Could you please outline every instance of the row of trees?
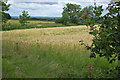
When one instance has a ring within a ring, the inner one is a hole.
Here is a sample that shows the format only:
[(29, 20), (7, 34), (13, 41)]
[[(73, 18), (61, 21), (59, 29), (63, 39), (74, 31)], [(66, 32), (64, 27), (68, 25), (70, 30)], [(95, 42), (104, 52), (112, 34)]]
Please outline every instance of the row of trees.
[(82, 9), (80, 5), (68, 3), (69, 4), (65, 4), (67, 5), (63, 8), (62, 16), (63, 17), (58, 19), (57, 18), (56, 23), (62, 23), (66, 25), (69, 23), (79, 24), (85, 22), (87, 18), (88, 19), (93, 19), (95, 15), (93, 13), (93, 6), (89, 6)]
[[(8, 12), (10, 5), (10, 4), (7, 5), (6, 3), (8, 2), (4, 2), (0, 1), (0, 4), (2, 4), (2, 11), (0, 11), (0, 13), (2, 16), (2, 22), (3, 24), (7, 23), (7, 20), (10, 19), (11, 19), (11, 17), (9, 13), (6, 13), (7, 10)], [(21, 15), (19, 15), (19, 23), (20, 21), (21, 25), (24, 25), (29, 22), (26, 21), (30, 19), (29, 13), (28, 15), (28, 11), (23, 11)]]

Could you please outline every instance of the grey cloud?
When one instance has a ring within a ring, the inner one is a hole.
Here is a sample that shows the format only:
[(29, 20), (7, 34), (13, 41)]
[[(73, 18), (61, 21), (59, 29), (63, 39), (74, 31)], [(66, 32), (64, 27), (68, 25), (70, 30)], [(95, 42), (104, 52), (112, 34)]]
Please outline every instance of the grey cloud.
[(39, 4), (44, 4), (42, 5), (46, 4), (51, 5), (59, 4), (56, 2), (15, 2), (17, 3), (21, 3), (32, 4), (30, 3)]
[[(27, 10), (30, 14), (32, 16), (47, 16), (51, 17), (56, 16), (60, 17), (63, 9), (62, 9), (65, 5), (65, 4), (69, 3), (80, 4), (82, 7), (83, 8), (90, 5), (93, 5), (94, 0), (9, 0), (9, 2), (11, 5), (10, 9), (9, 11), (10, 15), (20, 15), (23, 10)], [(106, 2), (108, 1), (109, 3), (109, 0), (107, 0), (105, 3), (105, 0), (95, 0), (97, 1), (97, 5), (99, 5), (103, 4), (105, 9), (106, 6), (107, 4)], [(106, 13), (106, 11), (103, 12)]]
[(22, 8), (20, 9), (29, 10), (37, 10), (39, 9), (33, 8)]

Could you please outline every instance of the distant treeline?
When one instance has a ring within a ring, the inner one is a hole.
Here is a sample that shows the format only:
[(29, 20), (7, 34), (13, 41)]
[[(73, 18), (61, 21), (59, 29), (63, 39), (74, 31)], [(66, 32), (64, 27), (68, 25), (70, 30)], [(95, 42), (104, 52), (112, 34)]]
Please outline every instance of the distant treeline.
[(31, 20), (35, 20), (46, 21), (54, 21), (58, 18), (30, 18)]
[[(34, 20), (47, 21), (54, 21), (60, 17), (31, 17), (30, 20)], [(11, 19), (19, 20), (18, 19), (20, 18), (16, 17), (13, 17), (12, 15)]]

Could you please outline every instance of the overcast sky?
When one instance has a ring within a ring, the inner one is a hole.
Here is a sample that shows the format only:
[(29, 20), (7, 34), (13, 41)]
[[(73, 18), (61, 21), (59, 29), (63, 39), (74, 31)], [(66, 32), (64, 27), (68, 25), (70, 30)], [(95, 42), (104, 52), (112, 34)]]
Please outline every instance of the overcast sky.
[[(65, 4), (70, 3), (78, 4), (82, 6), (82, 8), (86, 7), (87, 6), (92, 5), (94, 4), (94, 0), (8, 0), (8, 3), (11, 4), (10, 9), (8, 12), (9, 12), (11, 16), (16, 16), (20, 15), (23, 10), (24, 10), (28, 11), (31, 16), (35, 16), (50, 17), (61, 17), (62, 10), (65, 5)], [(109, 0), (96, 0), (98, 6), (99, 5), (103, 5), (104, 10), (106, 6), (107, 8), (107, 4), (111, 1)], [(104, 15), (105, 13), (107, 11), (104, 11)]]

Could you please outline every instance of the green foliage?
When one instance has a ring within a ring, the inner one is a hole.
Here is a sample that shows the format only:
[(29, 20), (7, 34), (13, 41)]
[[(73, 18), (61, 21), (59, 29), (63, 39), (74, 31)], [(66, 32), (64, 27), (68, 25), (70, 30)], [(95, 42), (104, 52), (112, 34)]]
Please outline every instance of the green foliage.
[(4, 2), (0, 1), (0, 4), (2, 4), (2, 11), (0, 11), (0, 14), (2, 14), (2, 23), (6, 23), (7, 21), (7, 19), (11, 18), (9, 14), (4, 12), (7, 11), (8, 11), (10, 6), (10, 4), (7, 5), (7, 2)]
[(7, 19), (5, 15), (7, 14), (3, 12), (2, 13), (2, 22), (3, 24), (7, 23)]
[(10, 14), (6, 13), (5, 15), (7, 19), (11, 19), (11, 18)]
[(81, 6), (80, 5), (68, 3), (69, 4), (65, 4), (67, 5), (63, 8), (62, 17), (61, 19), (58, 19), (57, 18), (56, 23), (62, 23), (66, 25), (68, 24), (66, 23), (80, 24), (85, 24), (83, 23), (89, 21), (86, 19), (94, 19), (95, 15), (93, 13), (93, 6), (89, 6), (84, 8), (81, 10)]
[(55, 23), (63, 23), (63, 19), (61, 18), (59, 18), (55, 20)]
[[(34, 20), (47, 21), (56, 21), (56, 18), (41, 18), (31, 17), (30, 20)], [(57, 19), (58, 19), (58, 18), (57, 17)]]
[(29, 22), (26, 21), (30, 19), (29, 13), (28, 15), (28, 11), (23, 11), (21, 16), (20, 14), (19, 17), (19, 23), (20, 21), (21, 25), (25, 26), (24, 25)]
[[(116, 4), (111, 3), (107, 8), (108, 12), (109, 11), (106, 15), (102, 16), (101, 15), (103, 11), (102, 6), (95, 7), (93, 13), (94, 11), (95, 17), (95, 19), (93, 20), (87, 20), (90, 21), (86, 23), (89, 24), (91, 28), (90, 27), (91, 31), (90, 34), (94, 36), (93, 40), (91, 41), (93, 41), (91, 46), (84, 45), (88, 48), (86, 49), (90, 49), (91, 51), (91, 55), (97, 56), (95, 55), (98, 54), (99, 54), (100, 58), (101, 57), (105, 56), (108, 60), (111, 63), (117, 59), (117, 56), (119, 61), (120, 59), (119, 55), (120, 53), (120, 12), (119, 14), (120, 8), (119, 8), (120, 3), (114, 3)], [(96, 21), (97, 22), (99, 19), (101, 19), (101, 23), (98, 27), (98, 29), (94, 27)]]
[(91, 6), (86, 6), (88, 7), (83, 8), (79, 15), (81, 21), (86, 23), (87, 27), (91, 21), (92, 22), (95, 17), (94, 13), (93, 12), (93, 8), (95, 7)]
[(62, 13), (63, 17), (62, 15), (63, 24), (66, 25), (67, 25), (68, 19), (68, 14), (66, 13)]
[(66, 3), (66, 7), (63, 8), (63, 14), (62, 12), (63, 18), (65, 18), (66, 19), (65, 22), (66, 22), (67, 18), (68, 19), (70, 23), (74, 23), (77, 24), (79, 20), (78, 15), (80, 13), (81, 7), (80, 5), (68, 3), (67, 5)]

